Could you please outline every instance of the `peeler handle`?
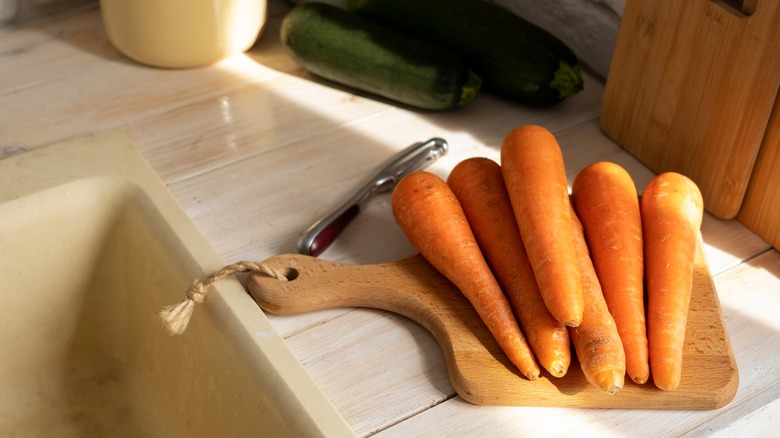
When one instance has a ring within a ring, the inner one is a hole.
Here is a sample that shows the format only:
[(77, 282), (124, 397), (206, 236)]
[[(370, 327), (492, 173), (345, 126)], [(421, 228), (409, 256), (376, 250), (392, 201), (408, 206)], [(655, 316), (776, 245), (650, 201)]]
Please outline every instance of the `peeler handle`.
[(429, 165), (447, 152), (448, 146), (447, 142), (440, 138), (432, 138), (427, 141), (413, 144), (396, 155), (386, 166), (364, 185), (361, 189), (335, 210), (316, 222), (303, 233), (298, 240), (298, 251), (302, 254), (314, 256), (318, 256), (329, 247), (336, 238), (357, 215), (362, 205), (369, 200), (376, 194), (391, 191), (402, 177), (414, 171), (419, 170)]

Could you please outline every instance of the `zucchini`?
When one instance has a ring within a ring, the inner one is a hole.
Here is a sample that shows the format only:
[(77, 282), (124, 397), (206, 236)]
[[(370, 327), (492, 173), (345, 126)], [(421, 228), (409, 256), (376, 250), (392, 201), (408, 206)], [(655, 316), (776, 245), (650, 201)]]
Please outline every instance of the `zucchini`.
[(582, 91), (583, 83), (578, 59), (573, 51), (557, 38), (543, 29), (496, 5), (477, 0), (347, 0), (347, 10), (407, 34), (453, 48), (463, 56), (469, 66), (482, 78), (484, 88), (528, 104), (549, 106)]
[(481, 85), (481, 79), (468, 69), (462, 57), (455, 51), (432, 43), (421, 41), (365, 19), (338, 7), (321, 3), (305, 3), (292, 8), (283, 19), (280, 31), (281, 42), (290, 57), (298, 64), (317, 76), (416, 108), (428, 110), (444, 110), (469, 103), (476, 97)]

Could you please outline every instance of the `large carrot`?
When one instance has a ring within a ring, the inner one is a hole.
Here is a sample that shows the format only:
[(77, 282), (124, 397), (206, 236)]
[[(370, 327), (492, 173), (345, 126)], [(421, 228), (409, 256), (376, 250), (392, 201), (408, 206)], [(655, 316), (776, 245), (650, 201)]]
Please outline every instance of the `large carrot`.
[(459, 202), (447, 184), (437, 176), (427, 171), (416, 171), (402, 178), (394, 189), (391, 199), (393, 214), (401, 229), (428, 262), (454, 284), (472, 304), (476, 311), (509, 359), (527, 379), (534, 380), (539, 376), (540, 370), (514, 315), (508, 301), (483, 256)]
[(569, 331), (583, 374), (590, 383), (609, 394), (615, 394), (623, 387), (626, 371), (625, 352), (614, 320), (608, 309), (602, 290), (591, 259), (581, 224), (576, 214), (572, 214), (570, 229), (573, 233), (578, 266), (581, 272), (583, 292), (585, 297), (585, 305), (582, 323), (577, 327), (570, 327)]
[(645, 273), (648, 302), (647, 314), (650, 370), (655, 385), (662, 390), (673, 390), (678, 387), (681, 379), (684, 341), (691, 294), (695, 252), (703, 214), (703, 202), (701, 194), (695, 183), (681, 174), (668, 172), (656, 176), (645, 188), (641, 201), (641, 209), (644, 238)]
[(501, 147), (501, 164), (504, 178), (525, 247), (532, 265), (542, 297), (551, 313), (557, 320), (568, 326), (578, 326), (582, 319), (583, 307), (583, 293), (577, 266), (570, 224), (571, 209), (566, 174), (561, 150), (554, 136), (543, 127), (529, 125), (516, 128), (505, 137)]
[(496, 162), (486, 158), (469, 158), (457, 164), (446, 181), (460, 202), (484, 256), (513, 308), (523, 331), (540, 365), (557, 378), (566, 374), (571, 360), (571, 349), (570, 340), (566, 327), (557, 321), (550, 313), (542, 299), (518, 229), (500, 167)]
[(642, 384), (649, 379), (648, 344), (646, 327), (643, 277), (644, 273), (642, 228), (638, 195), (633, 180), (626, 170), (617, 164), (608, 162), (597, 162), (579, 172), (572, 185), (572, 199), (577, 215), (582, 223), (593, 263), (600, 282), (606, 302), (616, 322), (625, 351), (627, 373), (634, 382)]

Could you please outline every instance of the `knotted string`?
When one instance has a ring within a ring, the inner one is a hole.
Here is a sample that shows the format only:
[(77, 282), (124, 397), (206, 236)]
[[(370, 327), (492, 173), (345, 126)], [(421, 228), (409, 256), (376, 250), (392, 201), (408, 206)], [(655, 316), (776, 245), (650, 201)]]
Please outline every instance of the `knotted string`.
[(185, 299), (179, 303), (165, 307), (160, 311), (159, 315), (165, 329), (172, 335), (181, 335), (186, 329), (194, 309), (195, 304), (203, 303), (210, 290), (211, 286), (218, 281), (240, 272), (259, 272), (270, 277), (285, 281), (289, 279), (280, 271), (273, 269), (262, 263), (243, 261), (228, 265), (202, 279), (195, 279), (187, 290)]

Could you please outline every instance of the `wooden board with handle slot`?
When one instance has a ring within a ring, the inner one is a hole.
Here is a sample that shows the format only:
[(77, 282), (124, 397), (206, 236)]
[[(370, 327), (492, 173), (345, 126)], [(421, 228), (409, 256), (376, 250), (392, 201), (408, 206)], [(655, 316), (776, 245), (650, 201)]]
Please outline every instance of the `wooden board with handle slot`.
[(737, 217), (737, 219), (777, 249), (780, 249), (780, 110), (780, 93), (778, 95), (774, 108), (754, 169), (742, 207)]
[(538, 380), (530, 381), (520, 376), (501, 350), (466, 298), (419, 255), (389, 263), (368, 265), (340, 264), (302, 255), (279, 255), (263, 262), (273, 268), (281, 270), (292, 280), (287, 282), (257, 274), (250, 275), (247, 280), (248, 291), (263, 310), (277, 314), (295, 314), (337, 307), (366, 307), (380, 309), (403, 315), (420, 324), (434, 336), (443, 351), (452, 385), (459, 396), (473, 404), (484, 405), (584, 407), (595, 408), (704, 409), (718, 408), (728, 403), (736, 393), (738, 382), (737, 367), (724, 325), (717, 295), (699, 243), (697, 255), (690, 314), (687, 328), (682, 382), (678, 390), (666, 392), (656, 389), (651, 382), (644, 385), (636, 385), (628, 379), (623, 389), (615, 395), (608, 395), (588, 384), (575, 360), (566, 376), (557, 379), (545, 373)]
[(605, 133), (655, 172), (676, 171), (691, 177), (701, 188), (707, 210), (718, 218), (730, 218), (736, 215), (742, 203), (780, 83), (780, 0), (689, 0), (683, 1), (627, 0), (618, 38), (606, 84), (601, 111), (601, 124)]

